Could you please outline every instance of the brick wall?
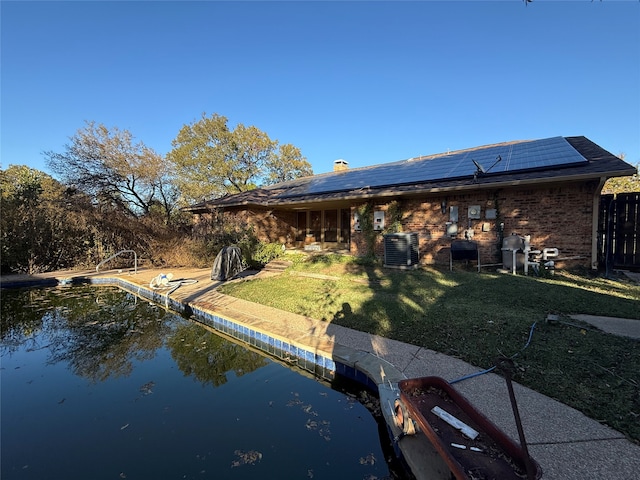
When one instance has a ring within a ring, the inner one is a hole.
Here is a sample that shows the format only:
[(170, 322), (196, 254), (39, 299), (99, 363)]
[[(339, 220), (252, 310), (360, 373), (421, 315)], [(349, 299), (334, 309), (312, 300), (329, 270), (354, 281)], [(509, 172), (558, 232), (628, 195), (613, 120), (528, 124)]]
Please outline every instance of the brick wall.
[[(484, 191), (401, 200), (401, 206), (403, 213), (402, 232), (418, 232), (421, 264), (449, 264), (449, 248), (452, 238), (447, 235), (447, 224), (450, 220), (450, 207), (458, 207), (457, 238), (464, 239), (464, 231), (468, 228), (473, 231), (473, 240), (478, 242), (482, 264), (502, 263), (502, 237), (514, 233), (521, 236), (530, 235), (532, 248), (538, 249), (555, 247), (559, 249), (561, 257), (583, 257), (578, 260), (560, 262), (559, 266), (567, 266), (571, 264), (579, 264), (589, 267), (591, 262), (591, 244), (593, 213), (593, 199), (597, 185), (594, 181), (559, 185), (521, 188), (512, 187), (491, 191)], [(363, 233), (352, 232), (351, 251), (358, 256), (366, 253)], [(479, 219), (469, 219), (469, 207), (473, 205), (479, 205), (481, 210)], [(382, 256), (384, 252), (382, 235), (378, 234), (375, 254)], [(496, 219), (487, 218), (487, 209), (496, 209)], [(387, 204), (376, 204), (373, 210), (387, 210)]]
[[(481, 190), (473, 192), (443, 195), (427, 195), (417, 198), (399, 200), (403, 214), (401, 231), (418, 233), (421, 263), (448, 265), (451, 237), (447, 235), (447, 224), (450, 220), (450, 207), (458, 207), (458, 238), (464, 238), (464, 231), (468, 228), (473, 231), (473, 240), (478, 242), (482, 264), (502, 263), (502, 238), (513, 233), (523, 236), (530, 235), (532, 248), (538, 249), (555, 247), (559, 249), (561, 257), (582, 257), (578, 260), (559, 262), (560, 267), (579, 264), (589, 267), (591, 263), (591, 243), (593, 212), (593, 199), (597, 186), (597, 182), (589, 182), (502, 188), (498, 190)], [(266, 242), (277, 242), (292, 246), (295, 235), (296, 212), (278, 211), (269, 209), (254, 208), (225, 213), (252, 224), (259, 239)], [(353, 214), (361, 204), (354, 203), (351, 208), (351, 237), (350, 252), (355, 255), (367, 254), (364, 234), (353, 230)], [(384, 257), (383, 235), (378, 232), (376, 240), (376, 255)], [(469, 219), (469, 208), (472, 204), (480, 206), (480, 219)], [(374, 203), (374, 210), (388, 211), (389, 203)], [(487, 209), (496, 211), (496, 219), (487, 218)]]
[(231, 212), (225, 212), (225, 215), (232, 215), (237, 219), (250, 224), (254, 227), (254, 232), (256, 236), (260, 241), (268, 243), (282, 243), (289, 246), (291, 245), (295, 236), (295, 212), (279, 211), (261, 208), (253, 208)]
[(597, 186), (597, 182), (584, 182), (535, 188), (505, 189), (498, 194), (505, 225), (505, 235), (515, 232), (521, 235), (531, 234), (531, 245), (537, 248), (554, 247), (560, 249), (560, 257), (570, 257), (579, 256), (584, 258), (574, 263), (590, 266), (591, 262), (592, 229), (593, 225), (593, 201)]

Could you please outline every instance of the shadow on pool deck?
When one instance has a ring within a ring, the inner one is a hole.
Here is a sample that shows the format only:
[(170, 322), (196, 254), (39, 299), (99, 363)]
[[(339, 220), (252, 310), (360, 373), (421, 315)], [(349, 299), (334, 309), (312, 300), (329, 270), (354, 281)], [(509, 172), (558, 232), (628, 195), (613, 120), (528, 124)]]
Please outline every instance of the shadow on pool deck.
[[(195, 284), (179, 286), (170, 297), (186, 305), (201, 306), (222, 316), (250, 324), (258, 324), (275, 336), (297, 342), (359, 365), (373, 375), (381, 390), (381, 397), (395, 394), (392, 384), (404, 378), (438, 376), (450, 381), (481, 370), (460, 360), (428, 349), (365, 333), (223, 295), (215, 290), (222, 283), (211, 281), (209, 269), (139, 269), (136, 274), (129, 271), (71, 271), (32, 275), (13, 275), (0, 277), (1, 287), (63, 282), (89, 282), (96, 278), (117, 278), (132, 285), (148, 288), (150, 281), (160, 273), (173, 273), (173, 281), (198, 280)], [(623, 434), (585, 416), (581, 412), (516, 383), (515, 391), (530, 454), (542, 467), (544, 479), (581, 480), (588, 479), (613, 480), (637, 478), (640, 467), (640, 447), (627, 439)], [(505, 382), (501, 376), (489, 373), (455, 384), (455, 388), (486, 416), (517, 443), (518, 435)], [(605, 330), (620, 319), (608, 320), (601, 317), (579, 318)], [(414, 450), (414, 459), (408, 459), (417, 478), (428, 478), (419, 468), (421, 450)], [(232, 281), (245, 281), (278, 273), (245, 271)], [(640, 335), (640, 321), (623, 321), (629, 336)], [(411, 457), (412, 448), (402, 449), (402, 442), (415, 445), (415, 438), (405, 437), (399, 441), (400, 448)]]

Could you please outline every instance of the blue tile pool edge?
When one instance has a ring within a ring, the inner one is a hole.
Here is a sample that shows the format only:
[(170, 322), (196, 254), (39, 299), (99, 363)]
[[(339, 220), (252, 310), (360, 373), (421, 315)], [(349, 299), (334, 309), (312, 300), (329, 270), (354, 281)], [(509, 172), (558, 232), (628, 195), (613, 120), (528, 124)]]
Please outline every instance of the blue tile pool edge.
[(273, 337), (269, 333), (252, 328), (235, 320), (222, 317), (211, 312), (174, 299), (164, 293), (115, 277), (89, 277), (79, 276), (65, 279), (46, 279), (31, 281), (3, 282), (0, 288), (17, 288), (22, 287), (88, 284), (99, 286), (115, 286), (127, 292), (162, 306), (169, 310), (203, 324), (225, 335), (258, 349), (268, 355), (305, 370), (325, 380), (331, 381), (340, 376), (359, 383), (378, 395), (382, 412), (395, 454), (411, 472), (413, 461), (409, 461), (406, 454), (416, 449), (401, 443), (401, 431), (394, 422), (395, 414), (392, 406), (399, 395), (396, 382), (407, 377), (392, 365), (371, 353), (336, 344), (332, 357), (321, 355), (309, 350), (307, 346)]
[(54, 278), (49, 279), (35, 279), (29, 280), (7, 281), (3, 281), (0, 286), (3, 290), (5, 288), (10, 289), (15, 288), (38, 287), (42, 287), (57, 286), (60, 282)]
[(245, 325), (238, 321), (222, 317), (212, 312), (172, 298), (165, 293), (133, 283), (118, 277), (91, 277), (79, 276), (62, 279), (44, 279), (28, 281), (2, 282), (2, 288), (89, 284), (99, 286), (117, 286), (123, 290), (162, 306), (184, 316), (191, 316), (195, 320), (237, 340), (257, 348), (267, 354), (304, 369), (327, 380), (332, 380), (338, 375), (357, 382), (378, 394), (380, 385), (393, 387), (404, 375), (397, 371), (391, 373), (390, 377), (393, 383), (384, 378), (376, 378), (379, 374), (378, 370), (363, 365), (363, 358), (376, 356), (367, 352), (357, 351), (341, 346), (341, 350), (346, 349), (350, 352), (329, 356), (323, 355), (311, 350), (307, 346), (273, 337), (269, 333)]
[(123, 290), (160, 305), (177, 313), (191, 318), (225, 335), (258, 349), (268, 355), (307, 371), (324, 380), (332, 381), (338, 376), (354, 381), (378, 395), (382, 413), (395, 455), (412, 472), (411, 462), (407, 462), (406, 449), (415, 450), (400, 443), (401, 431), (395, 423), (394, 401), (400, 397), (396, 382), (407, 377), (386, 361), (368, 352), (355, 350), (337, 343), (334, 348), (333, 356), (329, 357), (315, 353), (306, 346), (271, 336), (268, 332), (261, 331), (235, 320), (220, 316), (213, 312), (171, 298), (166, 294), (132, 283), (120, 278), (98, 278), (84, 279), (87, 284), (117, 286)]
[(128, 292), (155, 303), (182, 315), (191, 316), (197, 321), (225, 335), (258, 349), (268, 355), (294, 365), (329, 381), (334, 380), (337, 374), (358, 382), (377, 393), (377, 384), (364, 372), (358, 369), (356, 364), (342, 363), (329, 356), (323, 355), (301, 344), (275, 337), (268, 332), (246, 325), (241, 322), (218, 315), (212, 311), (206, 310), (193, 305), (176, 300), (161, 292), (132, 283), (120, 278), (101, 277), (88, 279), (88, 283), (95, 285), (110, 286), (116, 286)]

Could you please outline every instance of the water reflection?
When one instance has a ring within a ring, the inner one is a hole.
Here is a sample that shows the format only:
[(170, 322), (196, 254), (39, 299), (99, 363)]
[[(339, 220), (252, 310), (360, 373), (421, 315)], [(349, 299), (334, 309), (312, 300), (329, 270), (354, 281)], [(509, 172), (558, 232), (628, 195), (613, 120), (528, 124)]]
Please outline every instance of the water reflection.
[(60, 289), (22, 290), (19, 295), (6, 295), (2, 298), (8, 302), (3, 308), (0, 352), (4, 355), (23, 347), (28, 351), (43, 349), (48, 351), (47, 364), (65, 362), (75, 375), (97, 382), (130, 375), (135, 362), (152, 359), (166, 342), (177, 365), (186, 376), (192, 376), (202, 383), (218, 387), (226, 383), (228, 371), (240, 376), (266, 365), (267, 358), (228, 341), (195, 324), (176, 322), (177, 315), (160, 310), (158, 306), (142, 301), (116, 288), (95, 289), (87, 287), (74, 287), (62, 296)]
[(3, 301), (9, 302), (3, 306), (2, 325), (2, 355), (25, 346), (28, 350), (44, 349), (48, 351), (47, 364), (66, 362), (74, 374), (94, 382), (130, 375), (134, 362), (153, 358), (157, 349), (163, 345), (165, 335), (169, 333), (171, 328), (167, 320), (171, 315), (167, 314), (158, 319), (157, 307), (144, 303), (136, 305), (129, 296), (116, 288), (106, 288), (99, 291), (86, 287), (69, 289), (63, 297), (59, 289), (38, 289), (21, 291), (19, 295), (3, 295)]
[(226, 384), (228, 372), (232, 372), (238, 377), (264, 366), (268, 363), (267, 359), (260, 354), (248, 350), (204, 329), (202, 326), (194, 324), (179, 325), (173, 334), (168, 337), (167, 344), (171, 350), (171, 355), (180, 369), (185, 375), (193, 376), (203, 384), (210, 384), (216, 387)]
[(346, 395), (300, 375), (251, 350), (223, 338), (197, 325), (115, 288), (71, 287), (2, 292), (2, 314), (0, 318), (0, 353), (2, 357), (2, 422), (1, 479), (11, 479), (212, 478), (389, 478), (388, 456), (381, 449), (378, 426), (355, 396)]

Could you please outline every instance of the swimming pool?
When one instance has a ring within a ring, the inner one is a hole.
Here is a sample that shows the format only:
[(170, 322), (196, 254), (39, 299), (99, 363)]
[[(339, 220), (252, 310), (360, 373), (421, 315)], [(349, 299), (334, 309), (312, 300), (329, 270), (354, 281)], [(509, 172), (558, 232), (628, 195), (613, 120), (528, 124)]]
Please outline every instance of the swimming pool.
[(66, 287), (56, 288), (3, 290), (0, 348), (2, 364), (2, 479), (230, 478), (403, 478), (384, 439), (386, 434), (371, 415), (377, 399), (351, 385), (348, 391), (283, 365), (277, 361), (115, 287)]

